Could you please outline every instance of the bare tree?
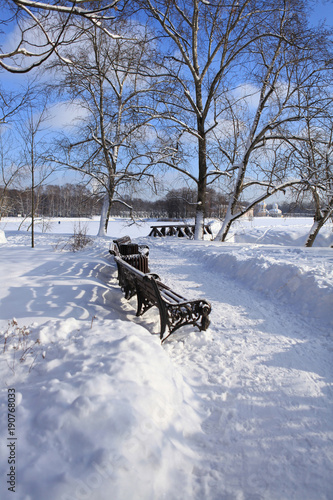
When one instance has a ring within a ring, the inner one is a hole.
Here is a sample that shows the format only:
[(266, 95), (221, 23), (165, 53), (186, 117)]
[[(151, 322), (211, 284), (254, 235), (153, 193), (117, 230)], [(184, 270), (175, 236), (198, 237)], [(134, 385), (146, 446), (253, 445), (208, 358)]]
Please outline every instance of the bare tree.
[[(300, 17), (304, 15), (304, 2), (297, 0), (290, 1), (232, 0), (202, 1), (138, 0), (134, 2), (149, 16), (162, 41), (160, 73), (167, 75), (173, 82), (160, 97), (166, 108), (165, 114), (175, 125), (173, 152), (170, 146), (171, 160), (166, 161), (171, 166), (191, 177), (197, 184), (196, 238), (202, 238), (205, 209), (207, 183), (223, 174), (239, 171), (237, 184), (241, 185), (245, 176), (243, 166), (247, 161), (248, 152), (243, 155), (242, 166), (235, 162), (231, 163), (231, 157), (220, 165), (212, 153), (214, 149), (210, 144), (214, 129), (225, 119), (230, 103), (223, 97), (230, 94), (230, 90), (243, 83), (242, 75), (247, 77), (249, 73), (258, 71), (261, 80), (260, 101), (249, 134), (248, 143), (252, 142), (257, 135), (260, 118), (272, 95), (276, 90), (276, 83), (280, 80), (277, 63), (281, 69), (281, 53), (285, 53), (300, 44), (304, 45), (303, 33)], [(195, 139), (197, 144), (196, 155), (197, 173), (193, 174), (182, 163), (180, 152), (189, 136)], [(262, 58), (261, 69), (257, 68), (256, 53)], [(276, 114), (276, 122), (285, 118)], [(287, 61), (285, 57), (284, 68), (286, 72)], [(165, 46), (165, 37), (169, 43)], [(233, 207), (228, 211), (232, 213)]]
[[(233, 162), (235, 172), (227, 213), (216, 239), (224, 241), (233, 222), (260, 201), (262, 201), (278, 191), (284, 191), (287, 187), (304, 183), (301, 177), (291, 177), (289, 166), (285, 161), (285, 149), (289, 141), (303, 120), (308, 109), (315, 108), (317, 104), (316, 98), (306, 99), (305, 94), (326, 72), (330, 57), (327, 51), (327, 41), (324, 34), (304, 29), (304, 17), (297, 13), (286, 4), (286, 8), (280, 11), (274, 27), (277, 36), (272, 38), (261, 38), (252, 44), (252, 81), (248, 80), (253, 86), (253, 94), (256, 98), (256, 104), (251, 106), (247, 114), (234, 113), (237, 124), (237, 139), (234, 143), (234, 149), (230, 152), (222, 144), (221, 148), (228, 160)], [(242, 196), (248, 199), (247, 191), (255, 186), (261, 187), (261, 194), (255, 197), (243, 210), (239, 210), (239, 202)], [(243, 100), (249, 99), (248, 94)], [(244, 116), (249, 117), (245, 121)]]
[(9, 133), (0, 129), (0, 184), (1, 188), (0, 197), (0, 220), (12, 208), (8, 202), (8, 190), (15, 186), (15, 182), (18, 178), (22, 169), (22, 165), (17, 164), (14, 152), (14, 146)]
[(155, 128), (150, 125), (154, 118), (147, 96), (153, 94), (155, 82), (143, 74), (142, 67), (152, 65), (152, 53), (148, 52), (147, 37), (142, 26), (128, 25), (124, 23), (116, 28), (131, 35), (133, 40), (119, 38), (113, 41), (101, 31), (95, 28), (86, 30), (78, 46), (68, 54), (73, 63), (63, 66), (59, 66), (60, 88), (68, 92), (74, 101), (79, 101), (81, 110), (85, 110), (85, 119), (78, 122), (75, 136), (60, 140), (65, 156), (57, 161), (63, 165), (80, 172), (91, 179), (93, 188), (105, 193), (99, 235), (105, 234), (113, 201), (121, 201), (121, 188), (131, 182), (138, 182), (145, 177), (153, 178), (149, 172), (152, 162), (152, 143)]
[(53, 169), (51, 163), (50, 146), (46, 139), (47, 130), (46, 126), (46, 122), (48, 118), (47, 99), (41, 95), (42, 102), (35, 99), (33, 103), (30, 103), (17, 125), (18, 132), (22, 140), (21, 159), (21, 163), (30, 175), (30, 184), (31, 202), (30, 206), (31, 226), (31, 243), (32, 249), (35, 245), (35, 221), (37, 205), (36, 200), (36, 193), (40, 187), (52, 173)]
[(110, 2), (82, 0), (65, 0), (61, 2), (57, 0), (50, 0), (43, 2), (32, 0), (0, 0), (0, 6), (2, 10), (2, 16), (1, 25), (10, 27), (14, 26), (14, 39), (10, 47), (2, 48), (0, 55), (0, 66), (11, 73), (26, 73), (39, 66), (53, 56), (63, 59), (61, 49), (74, 43), (80, 34), (76, 29), (72, 30), (72, 21), (79, 17), (83, 19), (91, 25), (100, 28), (109, 36), (114, 38), (118, 36), (108, 30), (106, 23), (101, 28), (101, 20), (112, 21), (116, 10), (121, 11), (122, 0), (114, 0)]
[(304, 245), (311, 248), (319, 232), (324, 225), (333, 215), (333, 103), (330, 85), (331, 78), (325, 83), (323, 78), (305, 92), (304, 99), (308, 102), (315, 102), (317, 105), (309, 105), (298, 133), (289, 144), (288, 161), (296, 175), (302, 179), (301, 183), (293, 189), (297, 198), (304, 197), (311, 197), (315, 207), (314, 222)]
[(0, 203), (0, 218), (4, 215), (8, 190), (14, 186), (23, 172), (23, 167), (18, 157), (18, 145), (14, 137), (13, 128), (13, 124), (26, 107), (30, 101), (34, 99), (34, 92), (33, 85), (28, 85), (25, 89), (21, 89), (14, 91), (6, 89), (0, 88), (0, 179), (1, 190)]

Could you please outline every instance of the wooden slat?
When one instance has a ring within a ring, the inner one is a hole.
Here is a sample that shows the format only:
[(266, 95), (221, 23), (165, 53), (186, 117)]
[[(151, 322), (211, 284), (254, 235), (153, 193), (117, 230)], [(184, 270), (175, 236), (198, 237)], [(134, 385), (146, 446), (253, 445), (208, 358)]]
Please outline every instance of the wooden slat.
[(132, 273), (142, 277), (142, 278), (146, 275), (140, 271), (129, 264), (119, 257), (115, 256), (114, 258), (119, 264)]
[(167, 299), (169, 301), (171, 301), (175, 303), (185, 302), (186, 300), (185, 298), (177, 294), (171, 290), (166, 289), (159, 286), (159, 288), (161, 295)]

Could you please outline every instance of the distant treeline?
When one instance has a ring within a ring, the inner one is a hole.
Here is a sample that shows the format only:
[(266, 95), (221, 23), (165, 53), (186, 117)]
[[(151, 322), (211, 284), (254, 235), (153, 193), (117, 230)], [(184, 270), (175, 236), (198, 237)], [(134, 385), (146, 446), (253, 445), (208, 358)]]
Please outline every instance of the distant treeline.
[[(61, 186), (55, 185), (41, 186), (35, 189), (35, 216), (52, 217), (87, 217), (100, 214), (101, 210), (101, 201), (99, 196), (93, 194), (85, 186), (78, 184), (66, 184)], [(0, 188), (1, 212), (1, 216), (27, 216), (31, 215), (31, 193), (30, 189), (8, 189), (4, 192), (4, 188)]]
[[(36, 216), (43, 217), (89, 217), (100, 215), (103, 201), (101, 195), (92, 192), (86, 187), (80, 184), (66, 184), (61, 186), (55, 185), (42, 186), (35, 191)], [(125, 204), (120, 202), (114, 202), (111, 212), (112, 216), (152, 217), (173, 219), (190, 218), (195, 216), (196, 207), (195, 203), (197, 191), (185, 188), (172, 190), (164, 197), (154, 201), (128, 196), (122, 197)], [(31, 193), (29, 189), (5, 189), (0, 187), (0, 216), (31, 216)], [(224, 218), (227, 206), (227, 198), (213, 189), (209, 189), (207, 193), (206, 218)], [(313, 215), (313, 207), (311, 203), (284, 202), (278, 205), (284, 215)], [(269, 210), (273, 205), (267, 204)], [(246, 201), (241, 205), (246, 207)]]

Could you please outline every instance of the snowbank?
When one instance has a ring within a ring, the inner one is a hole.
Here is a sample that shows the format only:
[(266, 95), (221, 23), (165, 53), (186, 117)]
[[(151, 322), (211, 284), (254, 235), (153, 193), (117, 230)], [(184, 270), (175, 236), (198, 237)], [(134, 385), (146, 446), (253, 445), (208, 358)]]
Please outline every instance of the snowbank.
[(215, 274), (221, 273), (246, 285), (250, 290), (254, 290), (290, 308), (301, 315), (327, 325), (333, 325), (333, 253), (331, 249), (323, 248), (282, 247), (275, 245), (227, 244), (200, 242), (177, 242), (164, 239), (163, 245), (168, 247), (175, 254), (179, 253), (179, 247), (181, 247), (180, 254), (195, 258), (197, 261), (204, 262), (206, 267)]
[[(256, 250), (244, 255), (243, 251), (238, 252), (233, 250), (228, 253), (212, 253), (207, 260), (208, 266), (244, 283), (251, 289), (258, 291), (287, 306), (292, 306), (301, 315), (316, 319), (321, 322), (333, 325), (333, 299), (332, 272), (327, 276), (323, 273), (318, 274), (318, 270), (311, 268), (311, 263), (305, 269), (301, 264), (294, 262), (286, 262), (274, 256), (274, 250), (265, 248), (260, 251)], [(295, 254), (300, 253), (295, 249)]]
[[(14, 351), (9, 349), (5, 356), (13, 371), (3, 362), (1, 366), (1, 379), (5, 381), (7, 387), (15, 387), (19, 419), (17, 423), (19, 464), (18, 499), (61, 500), (92, 498), (101, 500), (139, 498), (150, 499), (179, 498), (179, 483), (186, 499), (192, 497), (191, 471), (197, 458), (186, 443), (186, 436), (200, 432), (200, 420), (194, 408), (193, 396), (167, 354), (161, 348), (158, 338), (154, 338), (142, 327), (123, 321), (84, 322), (69, 318), (64, 321), (52, 320), (40, 327), (31, 327), (30, 339), (39, 340), (26, 360), (20, 363), (17, 351), (14, 362)], [(7, 455), (6, 448), (1, 446), (1, 470), (6, 470)], [(6, 414), (6, 391), (2, 390), (1, 414)], [(7, 430), (1, 425), (1, 442), (5, 444)]]
[[(232, 226), (225, 243), (250, 243), (264, 245), (295, 246), (304, 246), (310, 231), (313, 225), (313, 219), (308, 217), (290, 218), (281, 218), (257, 217), (250, 220), (243, 218), (236, 221)], [(333, 229), (332, 222), (327, 222), (321, 230), (314, 243), (314, 247), (329, 247), (333, 242)], [(212, 223), (213, 234), (217, 234), (221, 224), (217, 221)]]

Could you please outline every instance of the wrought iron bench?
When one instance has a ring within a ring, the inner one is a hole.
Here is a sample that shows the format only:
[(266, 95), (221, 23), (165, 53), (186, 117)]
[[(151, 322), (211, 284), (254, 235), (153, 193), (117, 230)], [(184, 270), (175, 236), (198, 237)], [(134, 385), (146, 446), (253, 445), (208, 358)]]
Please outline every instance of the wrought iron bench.
[[(160, 338), (162, 343), (173, 333), (182, 326), (189, 325), (195, 325), (201, 330), (206, 330), (210, 324), (209, 315), (211, 311), (211, 307), (210, 303), (203, 299), (193, 300), (189, 300), (174, 291), (163, 283), (158, 275), (153, 273), (145, 273), (135, 268), (119, 256), (114, 256), (118, 270), (118, 276), (119, 284), (125, 294), (125, 298), (129, 299), (137, 295), (137, 308), (136, 315), (141, 316), (153, 306), (158, 307), (160, 316)], [(167, 326), (169, 331), (165, 334)]]

